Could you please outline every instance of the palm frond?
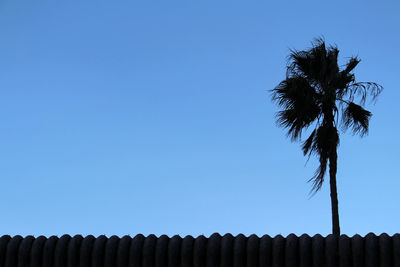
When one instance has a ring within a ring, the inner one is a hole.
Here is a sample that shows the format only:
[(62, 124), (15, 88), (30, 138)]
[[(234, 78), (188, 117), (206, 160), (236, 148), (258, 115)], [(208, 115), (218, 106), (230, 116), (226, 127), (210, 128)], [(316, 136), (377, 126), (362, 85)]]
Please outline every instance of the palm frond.
[(290, 108), (296, 105), (301, 105), (310, 104), (316, 101), (317, 95), (315, 90), (309, 83), (306, 79), (300, 76), (295, 76), (286, 79), (279, 83), (275, 88), (271, 90), (272, 94), (272, 100), (278, 103), (277, 104), (286, 108)]
[(285, 109), (278, 112), (277, 115), (277, 123), (285, 128), (289, 128), (288, 135), (294, 140), (300, 139), (302, 130), (306, 128), (320, 115), (319, 98), (313, 87), (309, 85), (308, 81), (302, 77), (296, 76), (297, 77), (288, 78), (280, 83), (276, 88), (272, 90), (272, 100), (276, 102)]
[(383, 86), (380, 85), (374, 82), (356, 82), (358, 83), (353, 83), (349, 85), (347, 89), (345, 95), (347, 92), (350, 101), (354, 101), (356, 96), (360, 98), (360, 105), (364, 105), (368, 96), (368, 95), (372, 96), (372, 101), (375, 102), (380, 93), (383, 91)]
[(369, 120), (372, 115), (368, 110), (366, 110), (362, 107), (352, 102), (349, 102), (345, 108), (343, 109), (342, 116), (342, 126), (344, 130), (345, 130), (351, 127), (354, 134), (358, 133), (362, 136), (363, 136), (368, 133), (369, 124)]
[(351, 57), (347, 64), (346, 65), (345, 70), (344, 68), (343, 73), (349, 74), (350, 72), (354, 70), (354, 69), (361, 61), (362, 60), (357, 57)]
[(308, 50), (303, 51), (291, 50), (289, 58), (289, 67), (292, 71), (292, 73), (299, 74), (311, 80), (315, 81), (319, 81), (321, 77), (323, 77), (326, 72), (327, 67), (326, 64), (327, 51), (326, 50), (325, 42), (322, 38), (314, 39), (313, 47)]
[(310, 193), (314, 192), (315, 193), (320, 190), (322, 186), (324, 181), (324, 177), (326, 172), (327, 166), (328, 157), (324, 155), (320, 155), (319, 160), (319, 166), (315, 172), (314, 176), (307, 182), (312, 182), (312, 188)]
[(303, 154), (306, 155), (310, 152), (312, 151), (310, 150), (314, 141), (314, 137), (316, 132), (316, 130), (313, 130), (309, 137), (303, 142), (302, 146)]
[(292, 141), (298, 140), (301, 136), (301, 134), (302, 130), (309, 126), (315, 118), (311, 117), (307, 117), (310, 115), (305, 113), (301, 114), (300, 112), (295, 109), (288, 109), (280, 111), (279, 111), (276, 116), (277, 116), (277, 120), (278, 125), (288, 129), (287, 136), (291, 138)]

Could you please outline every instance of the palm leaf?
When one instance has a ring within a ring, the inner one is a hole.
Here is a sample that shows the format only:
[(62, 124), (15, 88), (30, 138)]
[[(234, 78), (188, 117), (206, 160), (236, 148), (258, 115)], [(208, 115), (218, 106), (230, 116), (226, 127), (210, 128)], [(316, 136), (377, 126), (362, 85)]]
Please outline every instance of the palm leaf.
[(344, 68), (343, 73), (349, 74), (350, 72), (354, 70), (354, 68), (362, 61), (357, 57), (351, 57), (347, 64), (346, 65), (345, 70)]
[(313, 82), (319, 82), (321, 77), (323, 77), (326, 70), (326, 55), (327, 53), (324, 40), (320, 38), (315, 40), (311, 49), (303, 51), (291, 50), (291, 53), (289, 57), (289, 61), (291, 62), (290, 67), (293, 73), (300, 74), (308, 79)]
[(320, 165), (319, 166), (315, 172), (314, 176), (307, 182), (312, 182), (313, 186), (312, 184), (311, 194), (313, 192), (315, 193), (321, 189), (324, 181), (324, 177), (326, 172), (327, 166), (328, 157), (321, 155), (320, 154), (319, 161)]
[(366, 110), (362, 107), (352, 102), (349, 102), (345, 108), (344, 107), (342, 118), (342, 126), (345, 130), (351, 127), (354, 134), (358, 133), (362, 136), (363, 136), (368, 133), (369, 124), (369, 120), (372, 115), (368, 110)]
[(276, 88), (272, 90), (272, 100), (276, 102), (285, 109), (278, 112), (277, 115), (277, 122), (281, 127), (288, 128), (288, 135), (294, 140), (300, 139), (302, 130), (308, 127), (320, 114), (319, 97), (314, 88), (309, 84), (307, 80), (300, 76), (288, 78), (280, 83)]
[(360, 99), (360, 105), (364, 105), (369, 94), (370, 95), (372, 96), (372, 101), (376, 101), (376, 100), (379, 95), (383, 90), (382, 86), (374, 82), (356, 82), (358, 83), (353, 83), (349, 85), (346, 91), (349, 97), (349, 101), (354, 101), (355, 97), (359, 97)]
[(310, 150), (314, 141), (314, 137), (316, 132), (316, 130), (313, 130), (309, 137), (303, 142), (302, 146), (303, 154), (306, 155), (310, 152), (313, 150)]

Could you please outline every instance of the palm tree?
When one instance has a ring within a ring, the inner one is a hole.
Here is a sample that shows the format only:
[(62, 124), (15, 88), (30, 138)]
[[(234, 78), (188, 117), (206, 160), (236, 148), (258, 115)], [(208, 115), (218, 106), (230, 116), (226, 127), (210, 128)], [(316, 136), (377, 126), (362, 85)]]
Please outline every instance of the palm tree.
[(368, 133), (369, 121), (372, 114), (363, 108), (369, 95), (374, 101), (384, 88), (374, 82), (355, 82), (355, 76), (352, 72), (360, 62), (359, 57), (351, 57), (341, 70), (338, 65), (338, 59), (339, 49), (335, 46), (326, 47), (324, 39), (318, 38), (313, 42), (310, 49), (303, 51), (291, 50), (288, 60), (286, 79), (281, 82), (272, 91), (272, 99), (283, 109), (277, 113), (277, 125), (288, 129), (287, 135), (294, 141), (300, 141), (302, 132), (312, 126), (314, 128), (309, 136), (302, 144), (302, 152), (309, 157), (313, 154), (319, 157), (319, 166), (314, 175), (310, 180), (313, 184), (311, 192), (317, 192), (322, 187), (329, 160), (330, 189), (332, 216), (333, 235), (340, 235), (337, 190), (336, 182), (337, 164), (337, 149), (339, 141), (338, 123), (344, 131), (350, 128), (354, 134), (359, 134), (363, 136)]

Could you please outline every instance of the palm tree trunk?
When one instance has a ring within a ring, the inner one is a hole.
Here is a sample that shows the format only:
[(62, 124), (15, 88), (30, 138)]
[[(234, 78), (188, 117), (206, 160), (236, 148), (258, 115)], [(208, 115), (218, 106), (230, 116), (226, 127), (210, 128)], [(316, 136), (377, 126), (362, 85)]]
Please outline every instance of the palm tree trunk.
[(337, 184), (336, 186), (337, 161), (337, 152), (335, 148), (334, 150), (331, 154), (329, 159), (329, 163), (330, 185), (331, 206), (332, 210), (332, 223), (333, 235), (340, 236), (339, 214), (338, 209)]

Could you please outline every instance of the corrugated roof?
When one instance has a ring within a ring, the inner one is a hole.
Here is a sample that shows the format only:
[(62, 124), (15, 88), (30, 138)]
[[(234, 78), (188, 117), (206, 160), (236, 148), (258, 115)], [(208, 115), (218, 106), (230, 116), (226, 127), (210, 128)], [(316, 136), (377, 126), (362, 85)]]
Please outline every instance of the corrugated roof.
[(124, 267), (258, 267), (294, 267), (347, 266), (355, 267), (359, 266), (376, 267), (400, 266), (400, 234), (391, 235), (383, 234), (377, 236), (371, 233), (363, 237), (357, 235), (350, 237), (343, 235), (338, 238), (332, 235), (325, 237), (317, 234), (311, 237), (305, 234), (299, 237), (293, 234), (284, 237), (280, 235), (273, 237), (266, 235), (260, 237), (253, 235), (247, 237), (241, 234), (234, 236), (230, 234), (220, 235), (216, 233), (209, 237), (201, 236), (195, 238), (191, 236), (181, 237), (177, 235), (170, 237), (163, 235), (159, 237), (152, 235), (146, 237), (140, 234), (133, 237), (129, 236), (120, 237), (116, 236), (107, 237), (103, 235), (97, 237), (76, 235), (72, 237), (68, 235), (46, 237), (42, 236), (36, 237), (30, 236), (22, 237), (18, 235), (13, 237), (5, 235), (0, 238), (0, 267), (42, 267), (107, 267), (111, 266)]

